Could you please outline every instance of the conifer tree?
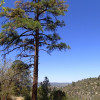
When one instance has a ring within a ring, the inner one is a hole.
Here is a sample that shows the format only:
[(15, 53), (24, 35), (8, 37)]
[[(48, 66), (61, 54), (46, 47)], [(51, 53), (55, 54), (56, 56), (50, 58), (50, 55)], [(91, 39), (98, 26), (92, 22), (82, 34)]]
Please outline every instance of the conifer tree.
[(50, 83), (48, 78), (46, 76), (44, 80), (44, 81), (40, 83), (40, 85), (38, 89), (38, 100), (49, 100), (49, 96), (51, 91), (50, 87)]
[(28, 0), (30, 1), (23, 0), (19, 0), (15, 2), (15, 8), (11, 8), (7, 7), (0, 12), (0, 17), (3, 17), (7, 20), (3, 23), (2, 28), (2, 32), (0, 32), (0, 45), (2, 49), (3, 52), (4, 50), (4, 55), (6, 55), (15, 50), (19, 50), (21, 52), (16, 56), (21, 57), (26, 57), (31, 59), (34, 58), (34, 63), (30, 64), (32, 66), (34, 65), (33, 83), (32, 96), (32, 100), (37, 100), (37, 93), (38, 75), (38, 63), (39, 51), (42, 50), (43, 50), (49, 53), (54, 50), (56, 49), (61, 50), (70, 49), (69, 45), (65, 45), (67, 44), (60, 41), (61, 40), (60, 36), (56, 33), (56, 29), (59, 27), (61, 27), (65, 26), (64, 21), (63, 21), (58, 17), (60, 16), (64, 16), (65, 12), (67, 11), (67, 7), (69, 7), (65, 4), (65, 0)]

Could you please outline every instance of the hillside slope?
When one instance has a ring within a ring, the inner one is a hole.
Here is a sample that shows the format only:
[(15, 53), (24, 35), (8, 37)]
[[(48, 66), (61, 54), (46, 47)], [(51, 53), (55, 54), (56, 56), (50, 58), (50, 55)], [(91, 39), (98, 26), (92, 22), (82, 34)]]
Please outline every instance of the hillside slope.
[(100, 100), (100, 77), (97, 78), (90, 78), (86, 79), (76, 82), (72, 82), (72, 84), (68, 85), (67, 86), (63, 88), (63, 91), (67, 92), (65, 93), (69, 95), (69, 97), (77, 98), (74, 100)]

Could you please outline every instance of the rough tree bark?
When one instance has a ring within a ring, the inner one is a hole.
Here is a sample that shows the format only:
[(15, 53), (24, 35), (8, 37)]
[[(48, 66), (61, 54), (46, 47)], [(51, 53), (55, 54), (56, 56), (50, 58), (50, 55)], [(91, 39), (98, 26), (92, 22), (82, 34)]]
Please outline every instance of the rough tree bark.
[[(37, 100), (37, 93), (38, 79), (38, 63), (39, 49), (39, 31), (40, 30), (36, 29), (35, 40), (35, 50), (34, 63), (34, 67), (33, 78), (33, 82), (32, 95), (32, 100)], [(38, 16), (39, 18), (38, 13), (38, 8), (37, 10), (37, 14), (35, 19), (38, 21)], [(36, 1), (35, 0), (35, 2), (36, 2)]]
[(34, 68), (33, 79), (33, 83), (32, 96), (32, 100), (37, 100), (37, 92), (38, 78), (38, 51), (39, 53), (38, 48), (39, 48), (38, 45), (39, 44), (38, 39), (38, 30), (36, 33), (36, 38), (35, 43), (36, 41), (35, 46), (35, 51), (34, 64)]

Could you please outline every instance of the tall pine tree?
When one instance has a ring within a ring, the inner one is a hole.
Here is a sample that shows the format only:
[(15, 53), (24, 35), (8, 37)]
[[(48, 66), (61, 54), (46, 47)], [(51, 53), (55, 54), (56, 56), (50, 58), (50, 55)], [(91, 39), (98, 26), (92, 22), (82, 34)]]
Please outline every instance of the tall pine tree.
[(3, 52), (4, 50), (4, 55), (8, 54), (13, 51), (15, 50), (19, 50), (21, 52), (16, 56), (21, 57), (26, 57), (31, 59), (34, 58), (34, 62), (30, 65), (34, 65), (33, 83), (32, 96), (32, 100), (37, 100), (37, 93), (38, 75), (38, 63), (39, 51), (42, 50), (43, 50), (49, 53), (54, 50), (56, 49), (61, 50), (70, 49), (69, 45), (66, 45), (66, 43), (60, 42), (61, 38), (60, 37), (56, 32), (57, 27), (61, 27), (65, 26), (64, 21), (60, 20), (58, 16), (64, 16), (64, 14), (67, 10), (67, 6), (68, 7), (65, 3), (65, 0), (28, 0), (30, 1), (23, 0), (19, 0), (15, 2), (15, 8), (11, 8), (7, 7), (0, 12), (0, 17), (3, 17), (7, 20), (3, 23), (2, 27), (2, 31), (0, 34), (0, 45), (2, 49)]

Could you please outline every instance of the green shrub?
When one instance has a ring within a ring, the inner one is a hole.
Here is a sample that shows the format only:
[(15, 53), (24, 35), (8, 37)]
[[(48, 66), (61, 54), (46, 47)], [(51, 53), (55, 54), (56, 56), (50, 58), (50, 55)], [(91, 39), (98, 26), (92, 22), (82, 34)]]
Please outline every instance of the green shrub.
[(24, 98), (24, 100), (31, 100), (31, 96), (30, 95), (26, 95)]

